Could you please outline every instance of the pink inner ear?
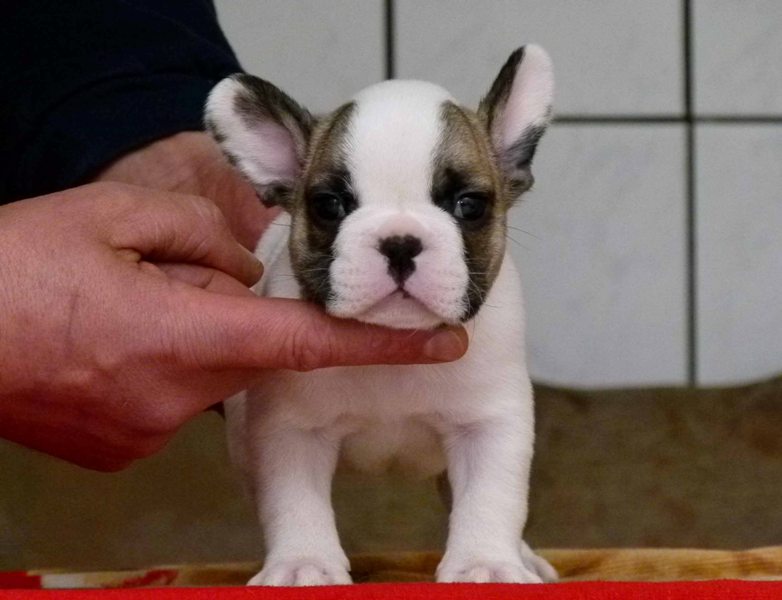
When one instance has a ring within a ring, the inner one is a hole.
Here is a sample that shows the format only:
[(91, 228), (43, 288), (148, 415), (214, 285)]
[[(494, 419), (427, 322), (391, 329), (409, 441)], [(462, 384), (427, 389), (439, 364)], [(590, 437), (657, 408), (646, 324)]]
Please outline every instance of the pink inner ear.
[(502, 148), (507, 148), (517, 141), (529, 126), (535, 124), (544, 124), (548, 119), (553, 93), (553, 78), (551, 62), (547, 54), (538, 46), (528, 46), (513, 82), (507, 102), (497, 123), (493, 135), (494, 142)]
[(265, 183), (278, 180), (289, 181), (297, 177), (300, 167), (292, 135), (286, 128), (273, 122), (268, 121), (253, 125), (251, 147), (246, 149), (248, 156), (258, 171), (259, 178)]

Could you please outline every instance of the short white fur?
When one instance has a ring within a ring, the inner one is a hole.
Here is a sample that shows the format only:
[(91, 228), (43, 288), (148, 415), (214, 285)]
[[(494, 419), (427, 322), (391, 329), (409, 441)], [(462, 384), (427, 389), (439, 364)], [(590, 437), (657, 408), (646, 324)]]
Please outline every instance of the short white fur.
[[(230, 451), (247, 478), (265, 534), (267, 549), (264, 567), (249, 583), (257, 585), (321, 585), (351, 583), (348, 560), (339, 542), (330, 500), (331, 482), (339, 457), (364, 470), (381, 470), (395, 463), (426, 477), (447, 468), (453, 499), (446, 552), (437, 570), (437, 581), (536, 582), (557, 578), (553, 568), (531, 551), (521, 537), (527, 511), (528, 484), (534, 434), (533, 398), (524, 353), (524, 322), (520, 280), (507, 254), (478, 316), (465, 323), (471, 341), (467, 354), (458, 362), (436, 365), (335, 368), (305, 373), (273, 372), (255, 387), (225, 403)], [(419, 82), (385, 82), (358, 94), (345, 149), (355, 189), (362, 205), (339, 225), (331, 271), (334, 299), (326, 308), (332, 314), (395, 327), (427, 327), (459, 321), (468, 280), (460, 231), (455, 219), (433, 204), (430, 195), (434, 155), (443, 129), (438, 107), (450, 96), (439, 87)], [(228, 149), (248, 177), (267, 183), (272, 172), (289, 176), (293, 144), (279, 136), (265, 139), (234, 114), (236, 87), (220, 84), (211, 95), (206, 116), (218, 124)], [(498, 131), (502, 143), (547, 119), (551, 98), (550, 69), (540, 68), (549, 59), (541, 49), (533, 50), (530, 71), (521, 63)], [(287, 245), (291, 215), (283, 214), (264, 236), (255, 252), (267, 268), (255, 291), (264, 296), (300, 298)], [(424, 246), (405, 288), (413, 298), (395, 298), (396, 284), (388, 274), (385, 259), (377, 250), (377, 241), (391, 235), (416, 235)], [(278, 165), (274, 152), (289, 150)]]

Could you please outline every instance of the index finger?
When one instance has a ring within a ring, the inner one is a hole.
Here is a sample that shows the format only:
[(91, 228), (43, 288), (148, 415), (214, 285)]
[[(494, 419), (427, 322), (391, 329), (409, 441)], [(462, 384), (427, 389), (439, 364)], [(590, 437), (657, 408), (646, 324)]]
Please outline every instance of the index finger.
[[(466, 331), (459, 326), (430, 330), (395, 330), (351, 320), (330, 317), (319, 308), (307, 302), (288, 299), (226, 296), (193, 290), (180, 290), (184, 297), (172, 343), (181, 345), (182, 352), (195, 356), (199, 364), (221, 369), (290, 369), (304, 371), (325, 367), (382, 364), (414, 364), (447, 362), (460, 358), (467, 350), (468, 341)], [(183, 318), (187, 312), (192, 312), (192, 318)]]

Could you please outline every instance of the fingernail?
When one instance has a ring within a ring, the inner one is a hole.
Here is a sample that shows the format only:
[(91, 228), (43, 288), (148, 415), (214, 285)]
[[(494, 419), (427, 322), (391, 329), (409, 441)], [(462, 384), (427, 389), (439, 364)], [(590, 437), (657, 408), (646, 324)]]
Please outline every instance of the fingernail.
[(249, 260), (248, 265), (250, 270), (248, 274), (248, 280), (251, 286), (256, 284), (261, 278), (264, 272), (264, 266), (260, 260), (251, 253), (248, 252), (249, 256)]
[(466, 333), (461, 329), (457, 330), (449, 329), (438, 332), (425, 343), (423, 351), (425, 356), (430, 359), (437, 362), (445, 362), (455, 360), (463, 356), (467, 348), (467, 342)]

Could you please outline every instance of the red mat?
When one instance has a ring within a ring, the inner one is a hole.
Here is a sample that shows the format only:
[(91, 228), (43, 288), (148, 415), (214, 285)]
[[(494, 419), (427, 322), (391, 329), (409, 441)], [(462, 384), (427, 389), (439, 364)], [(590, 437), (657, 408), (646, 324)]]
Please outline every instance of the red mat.
[(371, 584), (310, 588), (246, 588), (240, 587), (208, 588), (150, 588), (115, 590), (0, 590), (0, 600), (97, 600), (101, 599), (118, 600), (210, 600), (216, 598), (232, 600), (473, 600), (664, 600), (737, 600), (782, 599), (782, 582), (755, 582), (728, 580), (699, 582), (647, 583), (592, 582), (537, 585), (460, 584)]

